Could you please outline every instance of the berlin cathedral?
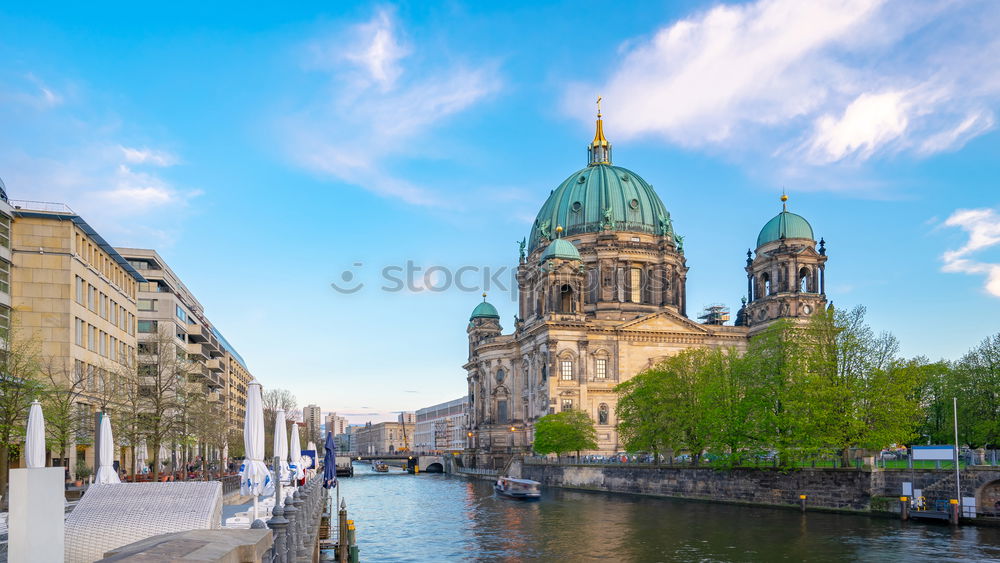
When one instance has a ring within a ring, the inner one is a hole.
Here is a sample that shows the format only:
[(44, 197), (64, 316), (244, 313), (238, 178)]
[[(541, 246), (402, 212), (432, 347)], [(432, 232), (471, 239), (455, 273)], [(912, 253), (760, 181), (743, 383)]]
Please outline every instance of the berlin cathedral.
[(533, 440), (533, 423), (543, 415), (573, 409), (584, 409), (596, 423), (599, 453), (621, 452), (616, 429), (614, 387), (679, 351), (696, 347), (721, 347), (745, 350), (750, 337), (778, 318), (803, 319), (826, 306), (824, 269), (827, 258), (823, 239), (817, 242), (807, 219), (788, 211), (782, 195), (783, 211), (765, 223), (746, 259), (747, 293), (734, 325), (725, 325), (721, 315), (700, 323), (689, 318), (686, 296), (687, 266), (682, 236), (675, 231), (669, 211), (651, 186), (635, 172), (612, 164), (612, 147), (604, 135), (601, 115), (598, 111), (595, 137), (587, 149), (589, 164), (563, 181), (542, 205), (526, 242), (522, 241), (517, 273), (519, 306), (512, 333), (504, 334), (497, 309), (485, 300), (474, 308), (468, 325), (469, 355), (466, 365), (469, 399), (469, 416), (467, 464), (485, 466), (501, 463), (513, 453), (528, 451)]

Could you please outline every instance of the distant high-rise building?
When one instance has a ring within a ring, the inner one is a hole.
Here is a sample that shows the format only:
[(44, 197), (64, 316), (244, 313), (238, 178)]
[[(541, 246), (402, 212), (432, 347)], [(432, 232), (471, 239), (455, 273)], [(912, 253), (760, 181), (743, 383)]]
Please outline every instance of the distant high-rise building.
[(466, 431), (468, 419), (468, 396), (464, 396), (457, 399), (417, 410), (415, 428), (413, 434), (414, 451), (421, 452), (444, 451), (463, 451), (467, 446), (467, 440)]
[(320, 407), (314, 404), (310, 404), (303, 408), (303, 423), (306, 428), (306, 441), (312, 440), (316, 442), (317, 446), (322, 442), (320, 437), (322, 420), (322, 416)]
[(328, 414), (325, 419), (325, 428), (326, 432), (331, 432), (335, 436), (345, 434), (347, 430), (348, 422), (346, 417), (339, 416), (334, 412)]
[(416, 424), (416, 416), (414, 412), (403, 412), (398, 415), (398, 421), (402, 424)]

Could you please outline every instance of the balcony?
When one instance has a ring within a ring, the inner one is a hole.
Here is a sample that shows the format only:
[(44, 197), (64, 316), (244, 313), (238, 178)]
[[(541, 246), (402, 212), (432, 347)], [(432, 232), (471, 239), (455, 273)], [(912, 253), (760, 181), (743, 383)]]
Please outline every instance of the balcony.
[(208, 369), (214, 372), (225, 372), (225, 367), (221, 358), (211, 358), (206, 361), (205, 364)]

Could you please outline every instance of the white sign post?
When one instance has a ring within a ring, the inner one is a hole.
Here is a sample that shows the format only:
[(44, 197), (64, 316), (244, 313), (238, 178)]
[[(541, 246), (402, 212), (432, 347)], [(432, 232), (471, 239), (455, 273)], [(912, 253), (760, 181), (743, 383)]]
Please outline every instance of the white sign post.
[(9, 562), (62, 562), (64, 558), (64, 529), (65, 507), (64, 479), (65, 471), (64, 467), (43, 467), (39, 468), (10, 469), (10, 477), (9, 529)]

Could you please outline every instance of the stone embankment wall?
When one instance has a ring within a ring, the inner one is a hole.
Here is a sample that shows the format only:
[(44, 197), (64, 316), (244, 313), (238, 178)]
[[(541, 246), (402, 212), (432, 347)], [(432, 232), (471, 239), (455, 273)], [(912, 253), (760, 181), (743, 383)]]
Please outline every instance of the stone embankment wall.
[[(709, 468), (611, 465), (540, 464), (519, 462), (512, 464), (510, 474), (538, 481), (546, 486), (713, 501), (796, 507), (800, 505), (799, 495), (807, 495), (806, 508), (863, 511), (884, 511), (894, 509), (894, 500), (901, 495), (903, 482), (912, 482), (914, 489), (923, 489), (929, 498), (952, 498), (955, 485), (953, 471), (938, 470), (823, 468), (793, 470), (740, 468), (729, 470), (717, 470)], [(964, 469), (961, 477), (962, 495), (976, 497), (980, 507), (993, 507), (996, 497), (1000, 499), (1000, 468), (977, 467)], [(883, 497), (873, 504), (872, 498)]]
[(871, 497), (884, 493), (878, 485), (873, 489), (872, 472), (852, 469), (804, 469), (787, 472), (775, 469), (749, 469), (717, 470), (709, 468), (637, 467), (632, 466), (546, 465), (525, 463), (521, 468), (521, 476), (538, 481), (546, 486), (715, 501), (784, 506), (799, 506), (799, 495), (807, 494), (807, 507), (862, 511), (869, 509)]

